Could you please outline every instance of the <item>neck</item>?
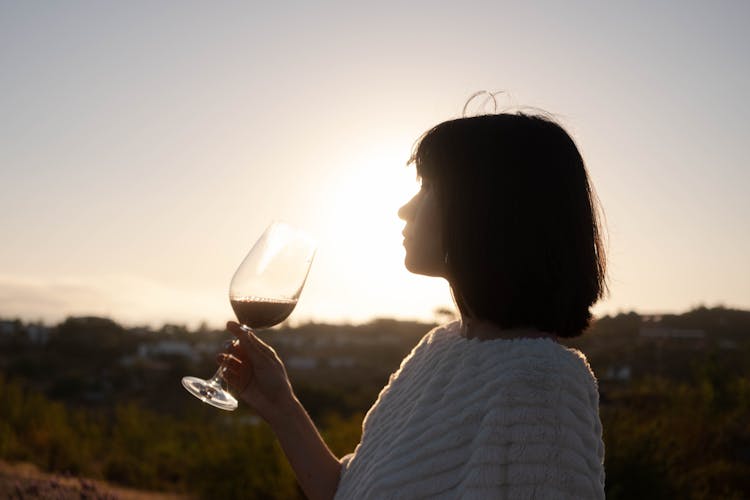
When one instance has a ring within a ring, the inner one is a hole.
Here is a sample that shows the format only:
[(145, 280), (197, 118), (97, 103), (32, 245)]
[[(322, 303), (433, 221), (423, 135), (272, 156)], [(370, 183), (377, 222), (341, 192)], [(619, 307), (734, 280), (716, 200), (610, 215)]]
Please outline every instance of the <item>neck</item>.
[(533, 327), (516, 327), (504, 329), (491, 322), (483, 320), (461, 316), (461, 335), (468, 339), (476, 338), (480, 340), (503, 339), (530, 338), (548, 338), (557, 341), (557, 336), (549, 332), (545, 332)]

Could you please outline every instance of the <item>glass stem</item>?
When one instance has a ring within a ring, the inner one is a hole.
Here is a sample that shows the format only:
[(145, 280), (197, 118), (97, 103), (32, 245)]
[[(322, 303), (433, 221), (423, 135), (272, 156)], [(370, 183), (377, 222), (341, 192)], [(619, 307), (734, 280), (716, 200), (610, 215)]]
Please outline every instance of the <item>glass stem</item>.
[[(229, 392), (228, 384), (224, 378), (224, 374), (227, 369), (226, 362), (226, 358), (220, 365), (216, 372), (213, 376), (208, 382), (210, 384), (218, 387), (224, 389)], [(229, 348), (236, 346), (239, 342), (236, 338), (230, 342)]]
[(216, 386), (220, 388), (224, 388), (224, 384), (225, 380), (223, 375), (226, 370), (225, 362), (222, 363), (215, 373), (211, 379), (207, 381), (210, 385)]

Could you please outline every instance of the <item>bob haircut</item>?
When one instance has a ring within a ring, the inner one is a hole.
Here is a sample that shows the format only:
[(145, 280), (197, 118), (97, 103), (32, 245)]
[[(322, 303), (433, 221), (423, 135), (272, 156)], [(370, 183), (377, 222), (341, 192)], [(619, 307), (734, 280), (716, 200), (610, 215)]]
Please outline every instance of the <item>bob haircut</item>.
[(433, 184), (439, 202), (448, 280), (460, 312), (466, 317), (490, 321), (501, 328), (532, 327), (564, 337), (577, 337), (585, 331), (592, 319), (588, 308), (609, 292), (605, 279), (606, 261), (595, 199), (581, 155), (570, 136), (557, 124), (543, 116), (505, 113), (456, 119), (440, 123), (419, 138), (409, 163), (415, 163), (418, 177)]

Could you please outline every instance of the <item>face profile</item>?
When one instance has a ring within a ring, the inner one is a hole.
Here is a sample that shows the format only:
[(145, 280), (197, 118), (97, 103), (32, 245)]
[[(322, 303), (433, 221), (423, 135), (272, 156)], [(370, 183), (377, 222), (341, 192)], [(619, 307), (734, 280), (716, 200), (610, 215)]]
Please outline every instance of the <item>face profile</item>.
[(440, 277), (445, 277), (445, 260), (442, 248), (442, 232), (437, 194), (432, 184), (423, 180), (420, 190), (414, 197), (399, 209), (398, 216), (406, 222), (404, 230), (405, 266), (410, 272), (427, 276)]

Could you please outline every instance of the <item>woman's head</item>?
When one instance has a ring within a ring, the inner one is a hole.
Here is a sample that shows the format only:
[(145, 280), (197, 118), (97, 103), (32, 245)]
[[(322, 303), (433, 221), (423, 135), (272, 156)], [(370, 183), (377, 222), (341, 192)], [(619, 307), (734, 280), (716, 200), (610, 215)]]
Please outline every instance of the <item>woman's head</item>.
[(606, 293), (606, 263), (595, 199), (582, 158), (570, 136), (558, 125), (547, 118), (518, 113), (476, 116), (443, 122), (430, 130), (417, 142), (412, 160), (423, 183), (421, 192), (399, 212), (406, 221), (407, 268), (417, 273), (443, 276), (450, 282), (457, 304), (463, 315), (492, 322), (503, 328), (532, 326), (565, 337), (577, 336), (585, 330), (591, 319), (589, 307)]

